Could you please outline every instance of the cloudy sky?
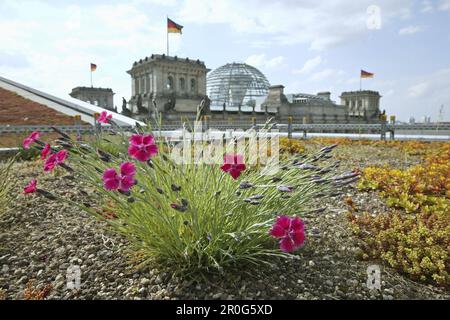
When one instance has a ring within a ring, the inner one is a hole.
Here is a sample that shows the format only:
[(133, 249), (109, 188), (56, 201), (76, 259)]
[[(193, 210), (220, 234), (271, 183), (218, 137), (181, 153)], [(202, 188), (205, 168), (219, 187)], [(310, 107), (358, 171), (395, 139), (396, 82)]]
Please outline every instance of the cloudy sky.
[(381, 108), (403, 120), (408, 120), (411, 115), (419, 120), (426, 114), (438, 120), (440, 106), (444, 104), (444, 119), (450, 120), (450, 0), (369, 0), (325, 0), (138, 0), (123, 1), (102, 0), (0, 0), (0, 75), (62, 97), (67, 96), (73, 87), (90, 84), (90, 62), (96, 63), (98, 68), (94, 75), (94, 86), (111, 87), (116, 92), (115, 103), (120, 106), (122, 97), (130, 98), (131, 82), (127, 72), (134, 61), (154, 53), (164, 53), (166, 49), (166, 15), (185, 27), (182, 35), (170, 34), (171, 55), (204, 60), (208, 68), (214, 69), (228, 62), (246, 62), (260, 69), (272, 84), (284, 84), (286, 93), (332, 91), (332, 99), (337, 100), (342, 91), (359, 90), (359, 69), (375, 73), (375, 78), (363, 80), (363, 89), (377, 90), (382, 94)]

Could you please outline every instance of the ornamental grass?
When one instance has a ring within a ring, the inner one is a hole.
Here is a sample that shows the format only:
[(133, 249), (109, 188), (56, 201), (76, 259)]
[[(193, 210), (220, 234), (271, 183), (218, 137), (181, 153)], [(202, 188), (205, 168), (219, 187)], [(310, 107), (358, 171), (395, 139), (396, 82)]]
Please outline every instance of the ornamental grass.
[[(173, 151), (182, 144), (191, 146), (190, 141), (170, 142), (161, 138), (161, 133), (151, 127), (137, 127), (132, 134), (123, 132), (108, 115), (104, 115), (103, 120), (111, 125), (112, 131), (95, 136), (97, 140), (90, 143), (74, 140), (60, 131), (59, 141), (48, 149), (35, 133), (26, 138), (26, 145), (41, 151), (44, 175), (55, 170), (64, 170), (83, 186), (88, 185), (93, 192), (89, 195), (95, 198), (96, 205), (78, 203), (36, 188), (36, 181), (30, 182), (24, 190), (30, 197), (34, 193), (52, 199), (68, 202), (89, 213), (96, 218), (107, 222), (112, 230), (127, 238), (141, 265), (157, 264), (175, 273), (190, 274), (209, 272), (223, 272), (229, 269), (256, 267), (274, 262), (273, 257), (292, 258), (308, 240), (305, 236), (306, 227), (301, 219), (304, 213), (317, 209), (312, 206), (312, 199), (319, 197), (325, 198), (358, 178), (358, 173), (350, 172), (339, 175), (334, 174), (339, 162), (332, 162), (330, 154), (336, 145), (325, 147), (313, 154), (292, 155), (283, 160), (269, 176), (262, 163), (250, 164), (245, 153), (249, 148), (250, 140), (246, 139), (244, 149), (238, 151), (233, 140), (222, 154), (216, 155), (221, 161), (182, 161), (173, 157)], [(114, 154), (102, 149), (103, 140), (110, 144), (111, 133), (116, 145)]]

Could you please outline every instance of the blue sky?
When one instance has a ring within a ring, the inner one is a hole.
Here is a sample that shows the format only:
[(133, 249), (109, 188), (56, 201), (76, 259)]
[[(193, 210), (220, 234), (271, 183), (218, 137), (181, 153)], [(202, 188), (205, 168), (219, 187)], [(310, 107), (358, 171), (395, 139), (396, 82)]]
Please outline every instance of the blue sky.
[[(94, 86), (111, 87), (116, 92), (115, 103), (120, 106), (122, 97), (130, 98), (131, 82), (126, 70), (130, 69), (133, 62), (153, 53), (164, 53), (166, 49), (166, 14), (184, 27), (182, 35), (170, 34), (171, 55), (204, 60), (208, 68), (213, 69), (229, 62), (246, 62), (260, 69), (272, 84), (284, 84), (286, 93), (332, 91), (332, 99), (339, 101), (341, 91), (359, 90), (359, 69), (375, 73), (375, 79), (363, 79), (363, 89), (378, 90), (382, 96), (381, 108), (403, 120), (413, 116), (418, 120), (427, 115), (437, 121), (440, 107), (444, 104), (444, 119), (450, 120), (450, 0), (423, 1), (403, 0), (358, 1), (350, 0), (330, 0), (324, 1), (304, 0), (142, 0), (120, 1), (92, 0), (64, 1), (0, 0), (0, 75), (64, 97), (76, 86), (90, 84), (89, 62), (99, 65), (94, 75)], [(375, 6), (380, 14), (378, 20), (371, 6)]]

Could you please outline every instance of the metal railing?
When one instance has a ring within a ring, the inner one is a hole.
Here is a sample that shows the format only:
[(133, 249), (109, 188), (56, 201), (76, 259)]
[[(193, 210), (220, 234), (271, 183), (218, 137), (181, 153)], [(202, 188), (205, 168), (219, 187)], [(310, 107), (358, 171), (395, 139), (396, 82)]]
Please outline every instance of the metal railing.
[[(24, 133), (36, 131), (43, 132), (53, 132), (52, 126), (44, 125), (0, 125), (0, 134), (11, 133)], [(53, 126), (64, 132), (72, 132), (89, 133), (93, 133), (95, 129), (93, 126), (81, 125), (66, 125), (62, 126)]]
[[(282, 123), (270, 122), (272, 123), (257, 123), (254, 121), (210, 121), (206, 120), (202, 122), (203, 130), (212, 129), (223, 130), (238, 129), (243, 130), (254, 129), (259, 130), (265, 127), (271, 129), (276, 129), (282, 132), (287, 132), (289, 137), (294, 132), (302, 132), (305, 139), (308, 133), (327, 132), (337, 133), (341, 132), (348, 133), (373, 133), (380, 134), (380, 139), (385, 139), (389, 131), (391, 139), (394, 139), (396, 130), (409, 131), (426, 131), (426, 133), (431, 134), (441, 131), (450, 131), (450, 124), (406, 124), (380, 123), (370, 124), (358, 123), (312, 124)], [(0, 134), (17, 133), (24, 133), (36, 131), (43, 132), (53, 132), (52, 126), (44, 125), (0, 125)], [(96, 127), (87, 125), (63, 125), (65, 126), (54, 126), (64, 132), (73, 132), (87, 134), (92, 134), (96, 132)], [(178, 130), (184, 127), (188, 129), (194, 124), (187, 125), (181, 122), (173, 122), (170, 124), (165, 124), (161, 126), (161, 131), (171, 131)], [(103, 126), (101, 130), (106, 131), (111, 130), (110, 126)], [(125, 132), (133, 129), (130, 127), (124, 127)]]

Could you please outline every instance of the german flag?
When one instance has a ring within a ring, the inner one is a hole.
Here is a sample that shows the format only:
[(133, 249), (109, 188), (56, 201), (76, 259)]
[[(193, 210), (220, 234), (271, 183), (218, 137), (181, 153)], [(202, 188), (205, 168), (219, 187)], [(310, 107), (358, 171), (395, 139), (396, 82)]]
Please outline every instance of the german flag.
[(90, 65), (91, 72), (92, 72), (96, 71), (97, 67), (97, 65), (92, 63)]
[(368, 71), (361, 70), (361, 72), (360, 77), (363, 78), (373, 78), (374, 74), (375, 73), (366, 72)]
[(172, 19), (167, 18), (167, 27), (168, 33), (182, 33), (182, 29), (184, 27), (180, 25), (171, 20)]

